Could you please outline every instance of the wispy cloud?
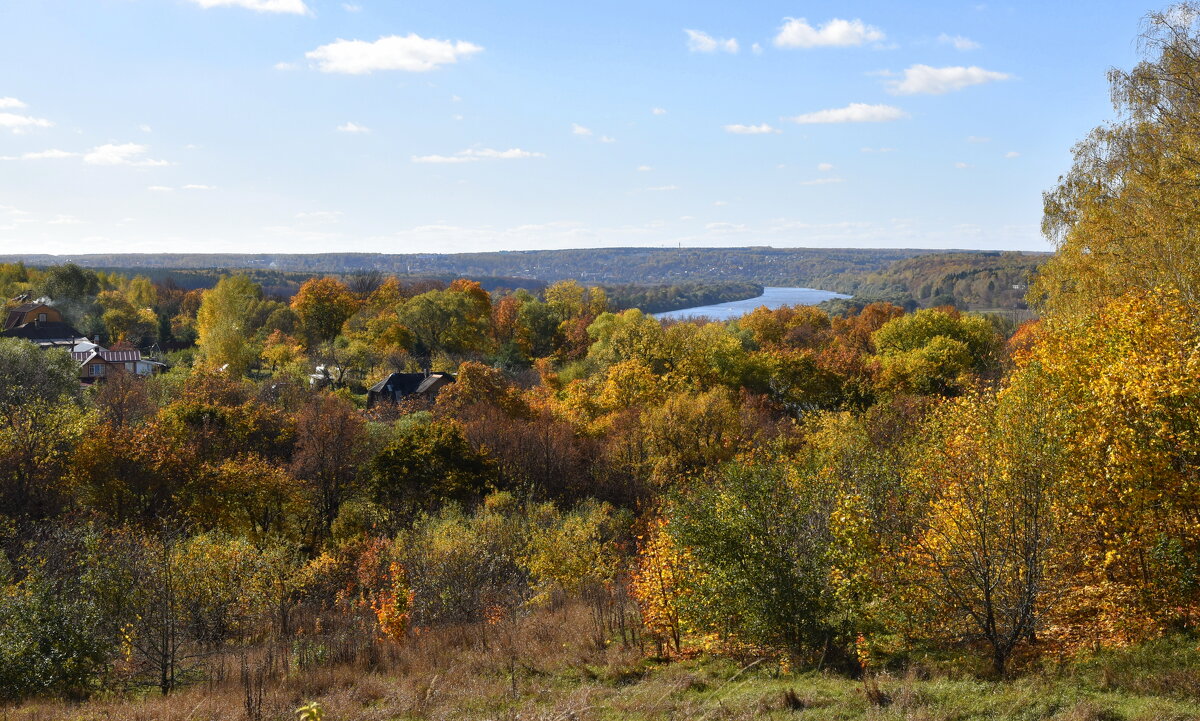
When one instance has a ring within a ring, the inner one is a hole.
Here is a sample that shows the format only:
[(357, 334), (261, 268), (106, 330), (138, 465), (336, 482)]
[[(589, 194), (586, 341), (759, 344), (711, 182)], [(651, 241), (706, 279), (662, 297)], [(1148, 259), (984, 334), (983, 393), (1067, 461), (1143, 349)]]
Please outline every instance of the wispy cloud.
[(663, 108), (659, 107), (655, 107), (651, 111), (653, 115), (659, 116), (667, 114), (667, 111)]
[(14, 97), (0, 97), (0, 109), (23, 109), (27, 107), (27, 104), (20, 100)]
[(353, 122), (346, 122), (336, 127), (337, 131), (345, 133), (369, 133), (371, 132), (370, 128), (358, 124)]
[(787, 18), (774, 39), (776, 47), (787, 48), (841, 47), (860, 46), (870, 42), (879, 42), (886, 38), (885, 33), (876, 27), (867, 25), (858, 19), (850, 20), (835, 18), (814, 29), (805, 18)]
[(817, 170), (821, 172), (828, 172), (834, 170), (834, 165), (830, 163), (826, 162), (822, 162), (817, 165)]
[(147, 146), (135, 143), (126, 143), (122, 144), (107, 144), (96, 147), (83, 155), (83, 162), (94, 165), (109, 166), (119, 166), (123, 165), (138, 166), (162, 166), (169, 165), (168, 161), (147, 158), (143, 156), (150, 150)]
[(469, 42), (425, 38), (411, 33), (406, 36), (391, 35), (382, 37), (373, 42), (340, 39), (307, 52), (305, 56), (323, 73), (368, 74), (375, 71), (392, 70), (411, 72), (426, 72), (446, 64), (453, 64), (460, 60), (483, 51), (482, 47)]
[(1009, 151), (1004, 154), (1004, 158), (1009, 159), (1013, 159), (1021, 156), (1020, 152), (1015, 151)]
[(27, 152), (19, 156), (6, 156), (2, 159), (11, 160), (25, 159), (27, 160), (50, 159), (63, 159), (79, 157), (80, 153), (71, 152), (58, 149), (50, 149), (42, 151)]
[[(14, 113), (0, 112), (0, 128), (5, 128), (16, 134), (20, 134), (34, 128), (46, 128), (53, 127), (54, 123), (48, 119)], [(6, 100), (16, 100), (7, 97)]]
[(732, 124), (723, 126), (725, 131), (734, 134), (747, 134), (751, 135), (779, 133), (783, 131), (773, 127), (766, 123), (755, 125)]
[(313, 13), (303, 0), (190, 0), (195, 4), (203, 8), (228, 7), (237, 7), (265, 13), (271, 13), (309, 15)]
[(687, 46), (690, 52), (711, 53), (721, 51), (729, 53), (737, 53), (739, 49), (738, 41), (732, 38), (726, 39), (713, 37), (704, 32), (691, 29), (683, 30), (688, 37)]
[(945, 45), (949, 45), (960, 51), (966, 51), (978, 49), (982, 46), (979, 43), (960, 35), (951, 36), (943, 32), (938, 38), (938, 43)]
[(592, 136), (594, 132), (590, 129), (576, 123), (572, 123), (571, 130), (572, 134), (582, 136)]
[(893, 106), (878, 104), (851, 103), (847, 107), (821, 110), (788, 118), (791, 122), (802, 124), (888, 122), (903, 119), (909, 117), (907, 113), (899, 108)]
[(662, 186), (657, 186), (649, 187), (645, 188), (646, 191), (655, 192), (659, 192), (674, 191), (679, 189), (679, 186), (675, 185), (664, 185)]
[(411, 161), (415, 163), (443, 164), (475, 162), (487, 159), (500, 159), (504, 160), (513, 159), (536, 158), (546, 157), (543, 153), (523, 150), (519, 148), (514, 148), (503, 151), (486, 148), (482, 149), (467, 149), (450, 156), (438, 155), (412, 156)]
[(804, 181), (800, 181), (799, 185), (808, 186), (831, 184), (835, 184), (844, 182), (844, 179), (837, 177), (823, 177)]
[(902, 78), (889, 81), (889, 92), (898, 95), (925, 94), (942, 94), (963, 89), (970, 86), (1009, 79), (1011, 75), (1001, 72), (986, 70), (977, 66), (954, 66), (938, 68), (918, 63), (906, 69)]

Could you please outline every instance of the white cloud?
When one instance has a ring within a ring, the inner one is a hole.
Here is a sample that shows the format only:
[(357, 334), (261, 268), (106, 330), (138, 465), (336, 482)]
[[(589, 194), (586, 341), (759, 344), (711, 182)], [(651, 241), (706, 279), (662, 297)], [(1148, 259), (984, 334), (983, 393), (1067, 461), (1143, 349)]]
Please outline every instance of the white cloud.
[(667, 111), (663, 108), (659, 107), (655, 107), (651, 111), (653, 115), (659, 116), (667, 114)]
[(714, 201), (713, 205), (716, 207), (724, 207), (729, 205), (728, 201), (718, 200), (719, 201)]
[(788, 118), (791, 122), (802, 124), (845, 123), (872, 122), (887, 122), (907, 118), (908, 114), (904, 111), (893, 106), (879, 104), (875, 105), (860, 103), (853, 103), (843, 108), (827, 109)]
[(688, 35), (687, 48), (692, 52), (711, 53), (721, 51), (732, 53), (737, 53), (739, 49), (738, 41), (734, 39), (715, 38), (701, 31), (686, 29), (683, 31)]
[(144, 158), (145, 153), (149, 150), (147, 146), (134, 143), (125, 143), (123, 144), (107, 144), (95, 147), (83, 156), (83, 161), (89, 164), (111, 166), (124, 165), (147, 166), (160, 166), (169, 165), (168, 161)]
[(199, 191), (216, 190), (215, 186), (213, 186), (202, 184), (187, 184), (181, 187), (185, 190), (199, 190)]
[(81, 223), (81, 221), (70, 215), (65, 215), (61, 214), (46, 222), (47, 224), (54, 225), (68, 225)]
[(371, 132), (370, 128), (351, 122), (346, 122), (346, 123), (339, 125), (336, 129), (341, 132), (348, 133), (369, 133)]
[(938, 43), (953, 46), (956, 50), (963, 51), (975, 50), (981, 47), (979, 43), (963, 36), (951, 36), (943, 32), (938, 38)]
[(576, 123), (572, 123), (572, 128), (571, 132), (575, 135), (585, 136), (589, 136), (593, 135), (593, 131), (586, 127), (580, 125)]
[(959, 161), (953, 164), (956, 169), (967, 169), (973, 166), (968, 163)]
[(902, 79), (890, 81), (889, 93), (899, 95), (922, 94), (942, 94), (963, 89), (970, 86), (1009, 79), (1010, 74), (986, 70), (977, 66), (964, 67), (956, 66), (937, 68), (922, 64), (918, 64), (905, 69)]
[(26, 103), (14, 97), (0, 97), (0, 109), (23, 109), (27, 107)]
[(862, 147), (859, 152), (866, 153), (886, 153), (895, 152), (895, 148), (885, 147), (876, 148), (868, 147)]
[(676, 185), (666, 185), (662, 186), (658, 186), (650, 187), (645, 188), (646, 191), (657, 192), (670, 191), (674, 191), (680, 188)]
[(437, 164), (474, 162), (485, 159), (517, 159), (546, 157), (543, 153), (522, 150), (518, 148), (514, 148), (502, 151), (484, 148), (485, 149), (469, 149), (461, 151), (451, 156), (438, 155), (412, 156), (411, 161), (417, 163)]
[(149, 191), (156, 192), (170, 192), (174, 190), (174, 188), (168, 186), (156, 185), (152, 185), (145, 188)]
[(992, 142), (990, 137), (976, 136), (969, 136), (966, 138), (966, 142), (974, 144), (979, 144)]
[(57, 149), (49, 149), (44, 151), (28, 152), (19, 157), (23, 159), (63, 159), (77, 157), (81, 154)]
[(879, 29), (865, 24), (860, 20), (847, 20), (835, 18), (816, 29), (803, 18), (785, 18), (785, 22), (774, 39), (774, 43), (777, 47), (790, 48), (838, 47), (860, 46), (869, 42), (879, 42), (887, 36)]
[(756, 42), (752, 44), (751, 49), (752, 53), (756, 55), (762, 55), (763, 50), (762, 46)]
[(259, 12), (307, 15), (312, 13), (303, 0), (190, 0), (195, 4), (206, 9), (217, 7), (239, 7)]
[(1020, 157), (1020, 153), (1016, 151), (1009, 151), (1004, 154), (1005, 159), (1011, 159), (1015, 158)]
[(778, 133), (782, 132), (766, 123), (756, 125), (732, 124), (723, 126), (727, 132), (735, 134), (765, 134)]
[(139, 130), (146, 133), (151, 133), (152, 129), (150, 125), (146, 124), (140, 124), (138, 127)]
[(649, 172), (653, 170), (652, 166), (646, 165), (641, 165), (636, 169), (641, 172)]
[(294, 63), (281, 61), (273, 65), (273, 69), (281, 71), (289, 71), (297, 69), (297, 65)]
[(817, 165), (817, 170), (821, 172), (828, 172), (834, 170), (834, 165), (830, 163), (826, 162), (822, 162)]
[(483, 51), (482, 47), (466, 41), (451, 41), (427, 38), (411, 33), (406, 36), (391, 35), (382, 37), (373, 42), (339, 39), (332, 43), (323, 45), (305, 54), (308, 59), (315, 62), (317, 68), (325, 73), (367, 74), (377, 70), (399, 70), (409, 72), (423, 72), (435, 69), (440, 65), (456, 63), (460, 59)]
[(31, 128), (44, 128), (53, 127), (54, 123), (46, 119), (12, 113), (0, 112), (0, 128), (7, 128), (15, 134), (20, 134), (25, 132)]
[(358, 4), (352, 3), (346, 2), (348, 3), (342, 3), (341, 7), (347, 12), (356, 13), (361, 11), (362, 7)]
[(808, 186), (842, 183), (845, 179), (834, 177), (825, 177), (823, 178), (818, 178), (800, 182), (799, 185)]

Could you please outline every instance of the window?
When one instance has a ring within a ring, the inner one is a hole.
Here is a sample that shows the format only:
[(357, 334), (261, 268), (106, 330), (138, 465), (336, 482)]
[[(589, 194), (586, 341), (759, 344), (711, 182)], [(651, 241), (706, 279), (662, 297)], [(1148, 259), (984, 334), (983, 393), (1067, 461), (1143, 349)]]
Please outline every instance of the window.
[(101, 377), (105, 375), (105, 367), (103, 363), (94, 363), (89, 366), (90, 370), (90, 375), (93, 377)]
[(47, 314), (45, 313), (39, 313), (37, 316), (37, 321), (40, 322), (46, 322), (47, 320)]

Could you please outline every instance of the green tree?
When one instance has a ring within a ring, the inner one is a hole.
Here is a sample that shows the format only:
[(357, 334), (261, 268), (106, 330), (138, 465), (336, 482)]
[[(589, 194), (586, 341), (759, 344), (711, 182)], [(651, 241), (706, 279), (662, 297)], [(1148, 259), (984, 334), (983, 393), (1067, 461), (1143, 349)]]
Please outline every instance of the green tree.
[(61, 349), (41, 349), (34, 343), (21, 339), (0, 338), (0, 412), (32, 401), (57, 402), (63, 399), (76, 397), (79, 391), (78, 368), (69, 353)]
[(198, 346), (207, 365), (217, 368), (226, 367), (233, 376), (244, 376), (257, 354), (250, 344), (253, 331), (251, 324), (251, 312), (254, 304), (262, 298), (262, 290), (245, 275), (224, 276), (216, 286), (204, 293), (197, 315)]

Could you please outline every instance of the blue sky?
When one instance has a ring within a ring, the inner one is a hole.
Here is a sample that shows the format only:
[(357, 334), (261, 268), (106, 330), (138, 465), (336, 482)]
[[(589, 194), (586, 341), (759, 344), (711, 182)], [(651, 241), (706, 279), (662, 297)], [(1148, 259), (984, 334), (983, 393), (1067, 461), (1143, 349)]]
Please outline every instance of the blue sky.
[(1126, 2), (1057, 3), (895, 2), (487, 2), (448, 0), (7, 0), (0, 13), (0, 252), (430, 252), (611, 246), (907, 247), (1049, 249), (1039, 235), (1041, 193), (1069, 168), (1071, 145), (1111, 114), (1104, 71), (1135, 62), (1139, 20), (1152, 7)]

